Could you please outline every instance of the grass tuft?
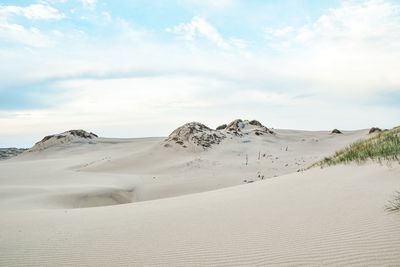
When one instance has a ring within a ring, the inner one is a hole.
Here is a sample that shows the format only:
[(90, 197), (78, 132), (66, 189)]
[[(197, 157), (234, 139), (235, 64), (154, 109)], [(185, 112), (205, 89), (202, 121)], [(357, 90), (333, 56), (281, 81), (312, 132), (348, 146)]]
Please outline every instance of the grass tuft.
[(385, 207), (386, 210), (390, 212), (399, 211), (400, 211), (400, 191), (396, 191), (394, 199), (390, 201), (389, 202)]
[(357, 141), (343, 149), (336, 152), (333, 156), (327, 157), (311, 166), (311, 167), (318, 166), (322, 167), (351, 162), (362, 163), (368, 160), (379, 161), (396, 161), (400, 162), (400, 127), (397, 127), (390, 130), (381, 132), (373, 137), (366, 140)]

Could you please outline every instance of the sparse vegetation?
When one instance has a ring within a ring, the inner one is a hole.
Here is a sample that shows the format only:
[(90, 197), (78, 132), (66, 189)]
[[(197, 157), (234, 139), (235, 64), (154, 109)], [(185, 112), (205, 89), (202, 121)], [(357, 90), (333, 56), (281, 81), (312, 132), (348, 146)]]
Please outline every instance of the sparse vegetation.
[(389, 201), (389, 202), (385, 207), (386, 210), (391, 212), (396, 211), (400, 211), (400, 191), (396, 191), (395, 195), (393, 200)]
[(376, 132), (381, 132), (383, 131), (379, 128), (377, 127), (373, 127), (369, 130), (369, 134), (378, 133)]
[(18, 148), (0, 148), (0, 160), (7, 159), (18, 155), (22, 153), (28, 149)]
[(382, 160), (389, 161), (400, 161), (400, 127), (396, 127), (388, 131), (384, 131), (368, 139), (358, 141), (341, 150), (336, 152), (333, 156), (327, 157), (311, 166), (327, 166), (334, 165), (342, 163), (346, 163), (355, 162), (360, 163), (364, 162), (368, 160), (373, 160), (381, 162)]

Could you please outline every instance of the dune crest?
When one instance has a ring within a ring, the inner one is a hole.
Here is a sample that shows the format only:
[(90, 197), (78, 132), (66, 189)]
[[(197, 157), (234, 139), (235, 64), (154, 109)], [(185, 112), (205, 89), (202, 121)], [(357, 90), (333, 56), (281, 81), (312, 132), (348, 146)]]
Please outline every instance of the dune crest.
[(165, 141), (166, 141), (165, 147), (168, 147), (172, 145), (179, 145), (184, 148), (191, 148), (195, 149), (199, 148), (206, 149), (211, 148), (212, 146), (220, 144), (228, 135), (240, 138), (246, 135), (255, 135), (257, 136), (270, 134), (274, 134), (274, 132), (256, 120), (247, 120), (237, 119), (229, 123), (218, 126), (216, 130), (212, 129), (201, 123), (197, 122), (193, 122), (187, 123), (172, 132)]
[(176, 144), (181, 146), (184, 148), (201, 148), (205, 149), (210, 147), (216, 144), (219, 144), (222, 140), (226, 138), (226, 135), (216, 130), (211, 129), (203, 124), (196, 122), (192, 122), (183, 125), (172, 132), (166, 140), (166, 145), (167, 147), (172, 144)]
[(274, 134), (274, 132), (256, 120), (250, 120), (252, 121), (247, 120), (237, 119), (228, 124), (224, 130), (228, 132), (229, 133), (239, 136), (247, 135), (252, 134), (259, 135), (270, 134)]
[(94, 143), (98, 137), (96, 134), (82, 130), (70, 130), (62, 133), (46, 136), (40, 141), (35, 144), (32, 148), (27, 151), (31, 152), (40, 151), (51, 147), (65, 144), (76, 143)]

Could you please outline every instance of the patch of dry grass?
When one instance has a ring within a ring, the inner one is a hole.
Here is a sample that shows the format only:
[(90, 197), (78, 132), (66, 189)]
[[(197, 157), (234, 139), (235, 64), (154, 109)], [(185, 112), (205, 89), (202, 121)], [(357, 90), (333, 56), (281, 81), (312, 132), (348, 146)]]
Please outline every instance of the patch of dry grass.
[(389, 202), (385, 207), (386, 210), (392, 212), (396, 211), (400, 211), (400, 191), (396, 191), (395, 195), (393, 200), (389, 201)]

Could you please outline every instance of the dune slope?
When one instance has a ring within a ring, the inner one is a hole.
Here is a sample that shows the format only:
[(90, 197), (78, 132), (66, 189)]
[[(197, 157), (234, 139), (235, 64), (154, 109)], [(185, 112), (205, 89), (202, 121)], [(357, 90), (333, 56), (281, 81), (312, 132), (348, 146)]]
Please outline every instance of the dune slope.
[(395, 265), (400, 264), (400, 216), (396, 213), (388, 213), (383, 209), (394, 189), (400, 187), (400, 166), (389, 167), (376, 165), (360, 166), (341, 166), (324, 169), (315, 169), (302, 173), (296, 173), (255, 183), (213, 191), (172, 198), (106, 207), (68, 210), (48, 210), (2, 211), (0, 227), (0, 266), (86, 265), (97, 266), (124, 266), (129, 265), (164, 266), (211, 265), (215, 266), (284, 265), (356, 265), (360, 266)]

